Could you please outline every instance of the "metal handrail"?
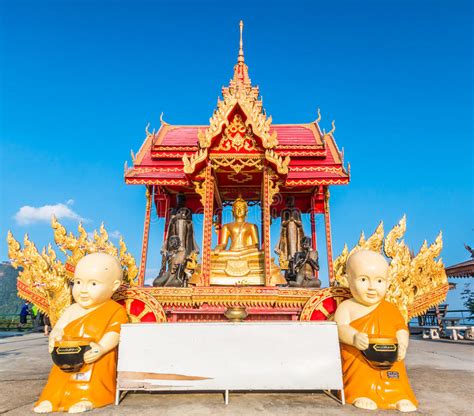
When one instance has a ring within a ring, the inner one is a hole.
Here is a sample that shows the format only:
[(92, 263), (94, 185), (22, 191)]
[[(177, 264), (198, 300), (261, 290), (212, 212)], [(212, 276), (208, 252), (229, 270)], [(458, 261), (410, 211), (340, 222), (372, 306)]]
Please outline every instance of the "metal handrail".
[(464, 309), (461, 309), (457, 310), (448, 310), (446, 315), (445, 318), (448, 318), (454, 314), (460, 314), (460, 325), (473, 325), (469, 323), (473, 321), (474, 321), (474, 315), (470, 310)]
[[(14, 313), (16, 314), (0, 314), (0, 329), (15, 329), (19, 327), (20, 323), (20, 318), (19, 313)], [(31, 318), (27, 319), (27, 323), (21, 328), (25, 329), (31, 329), (34, 327), (34, 323)]]

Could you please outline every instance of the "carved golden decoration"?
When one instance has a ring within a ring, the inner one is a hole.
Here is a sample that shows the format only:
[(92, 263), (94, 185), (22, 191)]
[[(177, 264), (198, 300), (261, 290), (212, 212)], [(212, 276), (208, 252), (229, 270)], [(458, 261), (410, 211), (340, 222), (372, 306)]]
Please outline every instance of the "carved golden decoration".
[(205, 205), (206, 198), (205, 200), (206, 194), (206, 186), (205, 182), (193, 181), (193, 184), (195, 188), (195, 192), (200, 196), (201, 203), (204, 207)]
[[(313, 150), (306, 151), (300, 150), (302, 151), (288, 150), (283, 150), (279, 148), (278, 147), (278, 152), (280, 156), (288, 156), (293, 157), (300, 156), (307, 157), (326, 156), (327, 152), (325, 148), (321, 148)], [(307, 148), (310, 149), (310, 147)]]
[(149, 131), (150, 123), (148, 122), (145, 128), (146, 137), (147, 139), (151, 136), (155, 136), (155, 129), (150, 133)]
[(317, 113), (318, 117), (317, 118), (315, 121), (316, 124), (320, 122), (322, 117), (321, 116), (320, 108), (318, 106)]
[(265, 155), (266, 160), (267, 160), (275, 165), (279, 174), (287, 175), (288, 171), (288, 167), (290, 162), (290, 158), (291, 157), (287, 156), (284, 158), (276, 154), (277, 153), (273, 150), (266, 150)]
[(333, 135), (336, 129), (335, 120), (333, 120), (332, 123), (332, 128), (329, 132), (324, 135), (326, 135), (330, 136)]
[[(177, 159), (182, 158), (184, 149), (179, 153), (163, 152), (155, 151), (157, 150), (152, 150), (151, 154), (152, 158), (158, 158)], [(175, 150), (179, 151), (182, 149), (177, 149)], [(159, 147), (160, 151), (161, 150), (163, 148)], [(194, 155), (195, 154), (191, 155), (190, 156), (190, 157)]]
[(188, 181), (184, 179), (150, 179), (130, 178), (126, 178), (126, 184), (150, 185), (156, 185), (181, 186), (185, 186), (189, 185)]
[[(293, 150), (304, 149), (318, 151), (318, 153), (313, 152), (309, 153), (312, 155), (317, 154), (325, 154), (325, 150), (324, 146), (319, 144), (313, 145), (301, 145), (293, 144), (291, 145), (279, 145), (278, 147), (279, 153), (281, 153), (280, 151), (289, 149)], [(294, 153), (292, 152), (286, 152), (289, 153)]]
[(246, 116), (246, 126), (251, 125), (253, 133), (261, 138), (263, 147), (266, 149), (274, 148), (278, 143), (276, 130), (270, 133), (270, 129), (272, 121), (271, 117), (267, 118), (266, 114), (262, 112), (262, 102), (258, 98), (258, 87), (242, 88), (230, 88), (223, 88), (223, 100), (218, 99), (217, 107), (209, 121), (209, 127), (205, 130), (198, 130), (198, 137), (200, 148), (208, 148), (211, 144), (213, 138), (219, 134), (227, 123), (228, 116), (237, 104), (238, 104)]
[(162, 126), (169, 126), (169, 123), (165, 122), (163, 118), (164, 114), (164, 113), (163, 111), (160, 115), (160, 122)]
[(183, 170), (187, 174), (191, 174), (195, 171), (196, 165), (202, 162), (207, 159), (208, 150), (206, 149), (199, 149), (198, 151), (189, 157), (186, 155), (183, 156), (182, 159), (184, 166)]
[[(198, 146), (167, 146), (157, 145), (156, 149), (160, 151), (178, 151), (183, 152), (188, 151), (192, 151), (194, 152), (198, 150)], [(161, 157), (162, 153), (157, 153), (157, 151), (156, 150), (152, 150), (152, 155), (154, 158), (156, 153), (157, 154)], [(178, 157), (180, 156), (175, 156)]]
[(269, 189), (268, 191), (269, 195), (269, 200), (268, 202), (270, 207), (273, 204), (275, 197), (279, 192), (280, 188), (283, 184), (283, 182), (278, 180), (278, 176), (270, 169), (269, 176), (270, 174)]
[(211, 156), (211, 165), (214, 169), (218, 169), (220, 167), (231, 167), (235, 173), (239, 173), (244, 167), (253, 167), (259, 170), (263, 169), (262, 156), (247, 156), (243, 157), (240, 155), (230, 154), (232, 155), (227, 155)]
[(133, 173), (150, 173), (155, 172), (159, 173), (166, 172), (166, 173), (181, 172), (183, 171), (183, 169), (178, 167), (174, 168), (170, 168), (150, 167), (134, 167), (133, 169)]
[(346, 174), (341, 166), (341, 168), (335, 167), (313, 166), (301, 166), (297, 167), (291, 167), (290, 170), (292, 172), (321, 172), (332, 173), (340, 175), (346, 175)]
[(264, 287), (241, 286), (237, 287), (231, 286), (219, 286), (203, 287), (195, 286), (197, 287), (179, 288), (141, 288), (136, 290), (144, 291), (154, 297), (164, 308), (183, 307), (198, 308), (205, 304), (213, 307), (218, 306), (226, 307), (238, 305), (249, 307), (266, 307), (293, 308), (297, 309), (302, 308), (313, 295), (321, 292), (321, 289), (287, 289), (279, 287), (268, 288)]
[(350, 181), (348, 177), (347, 178), (337, 179), (324, 179), (292, 180), (288, 180), (285, 182), (285, 186), (289, 187), (290, 186), (306, 186), (329, 185), (333, 185), (346, 184)]
[(229, 151), (233, 148), (238, 151), (239, 151), (243, 148), (248, 151), (257, 150), (257, 145), (253, 135), (251, 127), (245, 125), (240, 114), (236, 114), (230, 124), (225, 129), (218, 147), (216, 147), (215, 151)]
[[(233, 172), (226, 177), (232, 182), (238, 183), (241, 184), (245, 183), (252, 182), (253, 178), (253, 176), (249, 173), (245, 172), (241, 172), (237, 173), (238, 172)], [(237, 178), (238, 174), (241, 177)]]
[[(61, 315), (65, 308), (71, 304), (70, 282), (73, 276), (75, 264), (85, 255), (94, 252), (105, 252), (118, 257), (122, 265), (124, 273), (124, 282), (129, 285), (134, 285), (138, 270), (135, 260), (131, 254), (127, 252), (127, 248), (122, 238), (119, 243), (120, 251), (113, 244), (108, 241), (108, 234), (102, 224), (99, 233), (95, 230), (92, 239), (88, 238), (88, 234), (80, 223), (78, 227), (79, 236), (75, 237), (72, 233), (68, 234), (65, 228), (53, 216), (52, 221), (55, 241), (59, 249), (66, 254), (67, 258), (66, 264), (58, 260), (55, 252), (50, 245), (40, 253), (33, 242), (25, 234), (23, 250), (10, 231), (7, 237), (10, 258), (14, 268), (23, 267), (18, 276), (17, 285), (19, 296), (30, 301), (49, 316), (53, 325)], [(68, 250), (71, 254), (67, 255)]]
[(334, 261), (336, 282), (341, 286), (347, 287), (347, 280), (345, 276), (345, 267), (347, 259), (353, 252), (362, 249), (368, 249), (384, 253), (390, 260), (390, 271), (391, 283), (386, 296), (387, 300), (397, 305), (406, 321), (425, 312), (428, 308), (443, 301), (446, 295), (448, 287), (448, 281), (441, 258), (437, 260), (442, 248), (442, 234), (440, 233), (433, 244), (429, 246), (425, 240), (416, 257), (412, 255), (409, 248), (402, 239), (406, 230), (406, 217), (404, 216), (396, 226), (384, 238), (383, 223), (379, 225), (373, 235), (367, 240), (362, 232), (358, 243), (350, 252), (345, 244), (342, 254)]
[(129, 251), (124, 241), (122, 235), (119, 242), (119, 259), (125, 271), (126, 269), (126, 277), (124, 277), (124, 281), (128, 284), (132, 286), (136, 285), (135, 279), (139, 272), (139, 270), (136, 264), (136, 260)]

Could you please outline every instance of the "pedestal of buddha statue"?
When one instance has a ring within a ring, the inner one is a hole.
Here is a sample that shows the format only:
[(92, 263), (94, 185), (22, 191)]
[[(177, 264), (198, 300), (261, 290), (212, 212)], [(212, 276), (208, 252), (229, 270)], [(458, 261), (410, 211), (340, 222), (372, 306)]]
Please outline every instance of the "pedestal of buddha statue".
[[(211, 264), (210, 285), (265, 285), (264, 253), (259, 248), (258, 230), (256, 225), (245, 221), (248, 210), (247, 203), (241, 198), (237, 198), (233, 204), (232, 211), (235, 221), (222, 226), (220, 237), (220, 242), (211, 253)], [(272, 271), (272, 275), (276, 274), (272, 280), (279, 284), (282, 280), (283, 285), (286, 281), (281, 277), (280, 271), (277, 266), (273, 264)], [(227, 247), (230, 240), (230, 248)]]

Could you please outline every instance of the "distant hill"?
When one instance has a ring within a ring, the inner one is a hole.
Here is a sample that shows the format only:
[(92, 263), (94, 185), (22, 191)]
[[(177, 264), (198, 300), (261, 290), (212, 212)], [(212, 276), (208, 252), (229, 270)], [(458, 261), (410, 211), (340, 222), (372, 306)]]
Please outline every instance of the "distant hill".
[(8, 262), (0, 263), (0, 315), (9, 314), (14, 314), (19, 313), (22, 304), (22, 300), (17, 297), (16, 281), (18, 274), (18, 270), (14, 269)]

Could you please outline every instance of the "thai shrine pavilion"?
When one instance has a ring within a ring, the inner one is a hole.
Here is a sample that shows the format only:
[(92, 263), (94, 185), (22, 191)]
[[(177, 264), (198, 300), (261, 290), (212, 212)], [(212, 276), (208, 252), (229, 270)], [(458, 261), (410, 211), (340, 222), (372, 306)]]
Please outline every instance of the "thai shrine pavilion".
[(180, 198), (193, 214), (203, 214), (202, 241), (197, 241), (200, 251), (200, 274), (194, 281), (195, 286), (212, 286), (212, 233), (222, 227), (222, 208), (240, 198), (253, 205), (260, 205), (262, 218), (260, 233), (264, 264), (262, 286), (275, 286), (278, 282), (272, 276), (272, 252), (270, 233), (270, 220), (279, 216), (290, 198), (294, 207), (304, 213), (310, 213), (312, 236), (312, 249), (316, 250), (317, 239), (315, 221), (315, 215), (324, 215), (326, 248), (330, 283), (334, 278), (332, 259), (331, 230), (329, 203), (331, 185), (344, 185), (349, 183), (350, 171), (344, 167), (343, 155), (339, 150), (334, 137), (334, 123), (331, 131), (327, 133), (321, 130), (319, 110), (317, 120), (304, 124), (272, 124), (272, 118), (266, 115), (258, 87), (252, 85), (244, 58), (241, 22), (239, 55), (233, 76), (228, 86), (222, 88), (222, 99), (218, 99), (217, 106), (208, 125), (171, 125), (161, 120), (160, 130), (151, 133), (146, 128), (147, 136), (138, 153), (133, 158), (133, 166), (125, 169), (125, 183), (131, 185), (144, 185), (146, 189), (146, 208), (141, 261), (138, 284), (143, 287), (148, 247), (148, 240), (152, 203), (156, 205), (157, 216), (165, 218), (165, 241), (171, 214), (175, 211)]
[[(50, 246), (40, 253), (26, 235), (23, 250), (12, 234), (8, 234), (9, 256), (15, 267), (22, 267), (17, 284), (19, 296), (34, 303), (55, 322), (71, 301), (70, 280), (76, 264), (86, 253), (105, 252), (119, 257), (124, 271), (124, 283), (112, 298), (125, 307), (130, 322), (292, 321), (331, 320), (340, 302), (351, 297), (345, 276), (345, 264), (350, 253), (361, 248), (384, 252), (391, 260), (390, 271), (392, 281), (386, 298), (399, 308), (406, 322), (443, 301), (449, 288), (443, 263), (438, 257), (442, 248), (441, 233), (433, 244), (424, 243), (417, 255), (413, 256), (402, 239), (406, 229), (405, 216), (385, 237), (382, 222), (369, 239), (362, 236), (351, 252), (346, 246), (333, 265), (329, 202), (331, 185), (349, 184), (350, 175), (334, 139), (334, 126), (328, 134), (320, 129), (319, 119), (305, 124), (274, 124), (263, 109), (258, 87), (252, 85), (244, 58), (241, 21), (240, 28), (240, 48), (232, 79), (223, 91), (208, 125), (170, 125), (162, 120), (158, 132), (146, 130), (146, 137), (130, 168), (125, 166), (125, 184), (145, 186), (146, 204), (141, 258), (139, 268), (123, 241), (116, 247), (108, 241), (108, 234), (103, 226), (90, 237), (82, 225), (77, 238), (53, 217), (54, 239), (61, 251), (71, 253), (63, 265)], [(153, 204), (165, 224), (162, 246), (153, 250), (154, 255), (161, 255), (162, 266), (151, 287), (144, 285)], [(317, 247), (316, 214), (324, 217), (329, 287), (321, 288)], [(272, 248), (270, 230), (271, 221), (278, 218), (280, 230), (278, 244)], [(446, 269), (451, 275), (468, 274), (472, 261)], [(310, 214), (311, 236), (305, 234), (302, 213)], [(253, 214), (261, 217), (253, 223), (248, 217), (250, 205)], [(227, 212), (231, 205), (233, 221), (227, 222)]]

